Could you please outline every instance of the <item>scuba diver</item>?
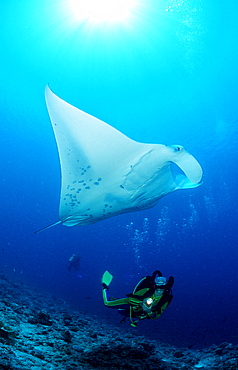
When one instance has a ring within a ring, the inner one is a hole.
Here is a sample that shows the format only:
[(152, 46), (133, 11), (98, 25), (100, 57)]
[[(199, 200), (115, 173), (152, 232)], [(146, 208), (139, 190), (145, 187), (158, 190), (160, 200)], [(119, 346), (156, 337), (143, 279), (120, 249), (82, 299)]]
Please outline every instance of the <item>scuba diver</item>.
[(80, 266), (80, 261), (81, 257), (77, 256), (79, 255), (74, 254), (70, 257), (68, 265), (68, 269), (69, 273), (73, 268), (75, 272), (79, 270)]
[(128, 316), (131, 322), (131, 326), (136, 327), (138, 321), (146, 319), (157, 319), (171, 302), (173, 297), (171, 289), (174, 283), (174, 277), (170, 276), (168, 280), (164, 277), (160, 271), (156, 269), (151, 276), (147, 276), (141, 279), (134, 289), (132, 294), (126, 294), (127, 298), (115, 299), (110, 299), (108, 292), (109, 286), (113, 277), (108, 271), (105, 271), (101, 280), (103, 289), (102, 291), (104, 304), (105, 306), (118, 309), (118, 312), (125, 317), (121, 320), (122, 324)]

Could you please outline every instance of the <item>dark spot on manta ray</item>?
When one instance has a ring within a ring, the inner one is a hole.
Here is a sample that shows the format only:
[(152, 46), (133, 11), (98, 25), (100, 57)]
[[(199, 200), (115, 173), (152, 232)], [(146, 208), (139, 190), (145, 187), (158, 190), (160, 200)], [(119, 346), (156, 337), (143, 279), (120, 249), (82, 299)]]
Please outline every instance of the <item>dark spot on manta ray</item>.
[(94, 182), (94, 185), (99, 185), (99, 182)]
[(104, 208), (108, 207), (108, 204), (103, 205), (106, 207)]
[(119, 186), (124, 189), (124, 186), (122, 185)]
[(102, 177), (101, 179), (99, 176), (98, 181), (102, 181)]
[(90, 186), (86, 186), (85, 189), (90, 189)]

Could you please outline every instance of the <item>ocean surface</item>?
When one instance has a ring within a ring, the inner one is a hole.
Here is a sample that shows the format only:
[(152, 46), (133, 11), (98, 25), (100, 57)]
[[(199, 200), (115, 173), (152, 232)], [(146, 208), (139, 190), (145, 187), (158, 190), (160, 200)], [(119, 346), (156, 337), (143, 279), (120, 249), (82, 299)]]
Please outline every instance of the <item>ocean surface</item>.
[[(1, 69), (0, 100), (0, 130), (1, 248), (0, 271), (16, 277), (67, 301), (75, 308), (118, 326), (121, 318), (116, 311), (104, 307), (101, 295), (101, 275), (108, 269), (114, 277), (110, 287), (111, 294), (119, 298), (132, 291), (140, 279), (158, 269), (167, 277), (174, 276), (173, 301), (158, 320), (144, 321), (134, 330), (149, 337), (172, 345), (199, 348), (223, 342), (238, 343), (238, 275), (237, 198), (238, 174), (238, 48), (237, 1), (193, 0), (135, 0), (125, 21), (94, 21), (89, 18), (79, 19), (69, 0), (10, 0), (0, 2), (0, 65)], [(33, 232), (59, 220), (58, 212), (61, 176), (57, 147), (44, 99), (44, 89), (47, 84), (61, 98), (82, 110), (106, 122), (134, 140), (146, 143), (181, 144), (198, 160), (204, 171), (202, 185), (197, 188), (176, 191), (162, 198), (156, 206), (148, 210), (120, 215), (88, 226), (70, 227), (59, 225), (37, 234)], [(73, 252), (81, 256), (81, 266), (77, 273), (67, 271), (68, 261)], [(126, 321), (125, 330), (130, 326)]]

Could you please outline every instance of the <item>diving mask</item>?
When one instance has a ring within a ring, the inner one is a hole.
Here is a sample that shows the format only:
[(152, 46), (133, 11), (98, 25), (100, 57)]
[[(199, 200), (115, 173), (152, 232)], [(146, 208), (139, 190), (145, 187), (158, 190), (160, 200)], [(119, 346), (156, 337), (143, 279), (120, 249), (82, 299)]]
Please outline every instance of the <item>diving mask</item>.
[(159, 288), (166, 285), (167, 281), (165, 277), (156, 277), (155, 279), (155, 283), (156, 287), (160, 287)]

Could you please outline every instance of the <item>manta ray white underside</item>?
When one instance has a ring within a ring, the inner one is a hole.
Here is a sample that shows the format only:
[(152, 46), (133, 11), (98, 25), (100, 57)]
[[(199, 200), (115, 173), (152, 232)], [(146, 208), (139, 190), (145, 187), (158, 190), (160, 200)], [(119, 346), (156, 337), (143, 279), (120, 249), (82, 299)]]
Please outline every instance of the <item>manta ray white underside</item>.
[[(178, 189), (192, 188), (198, 186), (202, 176), (202, 169), (196, 159), (179, 145), (169, 146), (158, 144), (144, 144), (132, 140), (111, 126), (65, 102), (53, 93), (47, 85), (45, 93), (47, 105), (59, 152), (62, 179), (59, 214), (60, 223), (69, 226), (91, 224), (119, 214), (141, 210), (154, 206), (161, 197)], [(182, 171), (176, 175), (173, 170), (173, 164), (177, 165)]]

